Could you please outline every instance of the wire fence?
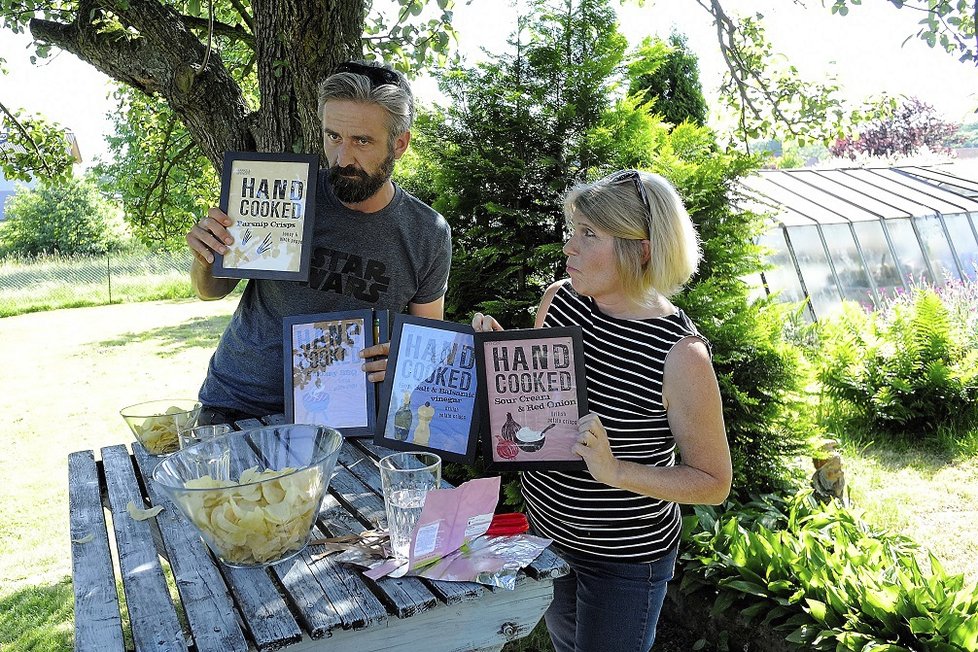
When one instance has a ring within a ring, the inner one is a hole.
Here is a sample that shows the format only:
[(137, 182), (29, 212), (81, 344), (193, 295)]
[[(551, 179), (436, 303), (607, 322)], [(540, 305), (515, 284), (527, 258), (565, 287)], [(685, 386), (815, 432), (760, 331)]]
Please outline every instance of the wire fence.
[(40, 310), (162, 298), (192, 297), (189, 275), (191, 256), (188, 251), (178, 252), (157, 252), (134, 254), (113, 254), (89, 257), (70, 257), (52, 256), (30, 261), (0, 261), (0, 317)]

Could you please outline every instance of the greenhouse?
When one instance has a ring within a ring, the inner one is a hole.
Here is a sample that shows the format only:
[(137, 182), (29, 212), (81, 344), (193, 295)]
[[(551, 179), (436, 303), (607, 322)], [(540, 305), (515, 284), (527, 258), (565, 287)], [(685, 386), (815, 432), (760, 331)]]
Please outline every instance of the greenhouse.
[(906, 166), (878, 168), (763, 170), (741, 181), (747, 208), (771, 215), (771, 227), (758, 242), (767, 249), (771, 267), (753, 280), (759, 291), (777, 295), (783, 301), (805, 301), (806, 318), (813, 320), (828, 315), (845, 300), (857, 301), (871, 309), (882, 301), (917, 284), (943, 285), (955, 281), (974, 282), (978, 276), (978, 183), (958, 176), (941, 167)]

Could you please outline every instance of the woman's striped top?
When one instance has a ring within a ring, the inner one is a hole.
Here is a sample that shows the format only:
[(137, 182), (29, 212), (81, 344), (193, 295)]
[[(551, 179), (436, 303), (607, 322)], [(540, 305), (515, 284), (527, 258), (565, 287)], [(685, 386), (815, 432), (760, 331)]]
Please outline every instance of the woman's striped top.
[[(675, 344), (688, 336), (703, 338), (683, 311), (663, 317), (639, 320), (616, 319), (603, 314), (592, 299), (576, 293), (568, 281), (555, 292), (543, 325), (548, 326), (581, 325), (583, 332), (588, 408), (599, 416), (607, 431), (613, 454), (619, 459), (654, 466), (675, 466), (675, 444), (662, 401), (662, 383), (666, 356)], [(644, 496), (596, 482), (587, 470), (566, 472), (548, 471), (523, 472), (521, 482), (533, 528), (559, 545), (577, 553), (632, 563), (650, 563), (666, 555), (677, 543), (682, 529), (678, 504)]]

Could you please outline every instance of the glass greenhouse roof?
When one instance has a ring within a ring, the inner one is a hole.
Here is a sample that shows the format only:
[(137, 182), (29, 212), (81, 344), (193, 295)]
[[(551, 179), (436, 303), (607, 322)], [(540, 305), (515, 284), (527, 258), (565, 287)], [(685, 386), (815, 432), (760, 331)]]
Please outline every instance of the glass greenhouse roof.
[(741, 207), (771, 216), (771, 229), (759, 239), (769, 251), (769, 261), (775, 268), (761, 273), (759, 287), (787, 301), (805, 300), (809, 320), (830, 314), (844, 299), (857, 301), (872, 309), (885, 299), (920, 283), (974, 282), (978, 277), (978, 182), (955, 175), (940, 167), (906, 166), (898, 167), (776, 170), (763, 170), (740, 181)]

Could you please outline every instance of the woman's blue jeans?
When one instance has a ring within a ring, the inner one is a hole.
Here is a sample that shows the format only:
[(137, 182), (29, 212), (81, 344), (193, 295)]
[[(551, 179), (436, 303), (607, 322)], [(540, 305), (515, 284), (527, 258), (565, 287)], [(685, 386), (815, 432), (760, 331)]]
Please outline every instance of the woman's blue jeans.
[(649, 652), (655, 637), (656, 626), (665, 596), (667, 583), (673, 576), (678, 551), (674, 550), (664, 558), (650, 564), (620, 563), (579, 556), (560, 547), (554, 550), (571, 566), (571, 573), (554, 581), (554, 599), (544, 617), (556, 652)]

